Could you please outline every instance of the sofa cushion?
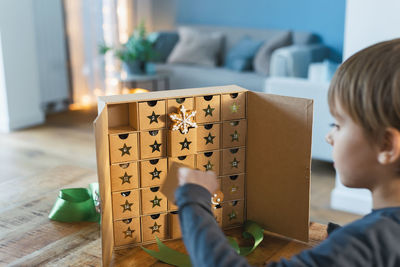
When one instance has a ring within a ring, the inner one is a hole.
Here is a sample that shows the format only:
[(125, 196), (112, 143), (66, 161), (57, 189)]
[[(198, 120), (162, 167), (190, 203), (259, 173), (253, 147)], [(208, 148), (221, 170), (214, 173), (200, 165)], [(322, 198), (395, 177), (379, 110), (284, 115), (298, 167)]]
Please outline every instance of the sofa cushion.
[(275, 49), (282, 47), (291, 45), (292, 41), (292, 33), (288, 31), (278, 34), (269, 40), (264, 42), (264, 43), (258, 51), (255, 56), (253, 62), (253, 67), (256, 72), (263, 75), (269, 75), (270, 67), (270, 61), (272, 53)]
[(179, 63), (200, 65), (207, 66), (211, 67), (216, 65), (217, 55), (221, 48), (222, 41), (223, 35), (218, 32), (214, 32), (202, 33), (187, 27), (180, 27), (178, 31), (179, 33), (179, 40), (172, 51), (167, 60), (168, 63)]
[(177, 43), (179, 39), (179, 34), (175, 31), (173, 31), (169, 32), (166, 31), (162, 32), (158, 32), (149, 34), (149, 38), (151, 37), (155, 39), (153, 46), (156, 52), (156, 62), (166, 62), (167, 59), (173, 49)]
[(263, 43), (262, 41), (253, 39), (247, 36), (245, 36), (239, 41), (228, 51), (226, 59), (225, 66), (230, 69), (238, 71), (251, 70), (252, 68), (252, 62), (255, 55), (257, 51)]

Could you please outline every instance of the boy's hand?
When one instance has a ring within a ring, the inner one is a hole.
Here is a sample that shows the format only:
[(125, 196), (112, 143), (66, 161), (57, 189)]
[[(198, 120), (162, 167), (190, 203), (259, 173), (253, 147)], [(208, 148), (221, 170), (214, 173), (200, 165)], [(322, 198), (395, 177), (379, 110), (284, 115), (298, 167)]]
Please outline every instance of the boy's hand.
[(180, 167), (178, 171), (178, 177), (179, 185), (181, 186), (188, 183), (196, 184), (202, 186), (207, 189), (210, 193), (211, 195), (219, 189), (219, 185), (216, 178), (217, 178), (215, 173), (211, 171), (204, 172), (199, 170), (195, 170), (185, 167)]

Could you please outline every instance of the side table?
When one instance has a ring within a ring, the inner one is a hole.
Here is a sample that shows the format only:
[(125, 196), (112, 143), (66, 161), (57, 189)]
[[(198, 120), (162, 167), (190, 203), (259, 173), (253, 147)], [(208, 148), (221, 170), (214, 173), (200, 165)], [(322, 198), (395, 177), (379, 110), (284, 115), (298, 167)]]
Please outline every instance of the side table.
[(137, 88), (139, 84), (145, 83), (149, 85), (142, 89), (152, 90), (150, 91), (156, 91), (160, 90), (160, 83), (163, 83), (164, 87), (162, 89), (166, 90), (170, 89), (169, 86), (169, 79), (172, 74), (168, 71), (164, 70), (162, 71), (158, 71), (153, 74), (145, 74), (141, 75), (137, 74), (133, 74), (121, 75), (119, 79), (119, 86), (121, 93), (123, 88), (128, 88), (130, 89)]

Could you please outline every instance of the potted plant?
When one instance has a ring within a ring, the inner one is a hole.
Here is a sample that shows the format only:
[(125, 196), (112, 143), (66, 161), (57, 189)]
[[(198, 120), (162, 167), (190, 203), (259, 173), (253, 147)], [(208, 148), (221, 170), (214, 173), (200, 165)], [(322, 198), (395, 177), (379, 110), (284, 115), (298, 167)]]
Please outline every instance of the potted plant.
[(143, 20), (129, 38), (127, 42), (118, 48), (107, 47), (106, 45), (100, 45), (99, 49), (101, 54), (106, 54), (109, 50), (113, 50), (116, 56), (121, 60), (123, 64), (123, 68), (127, 71), (128, 74), (142, 74), (146, 73), (146, 66), (147, 62), (156, 59), (156, 52), (153, 47), (154, 41), (148, 38)]

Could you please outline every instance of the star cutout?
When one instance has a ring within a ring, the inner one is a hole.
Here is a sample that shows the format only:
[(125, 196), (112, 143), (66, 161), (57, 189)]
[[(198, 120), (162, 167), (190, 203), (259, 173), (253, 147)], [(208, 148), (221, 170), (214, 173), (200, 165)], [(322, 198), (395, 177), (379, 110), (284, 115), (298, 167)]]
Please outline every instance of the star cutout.
[(214, 165), (210, 163), (212, 162), (208, 161), (208, 163), (202, 166), (205, 167), (206, 171), (211, 170), (212, 170)]
[(156, 115), (154, 111), (153, 111), (151, 115), (150, 116), (146, 116), (150, 119), (150, 124), (154, 123), (152, 122), (158, 123), (158, 119), (160, 116), (161, 115)]
[(152, 176), (152, 180), (154, 180), (156, 178), (160, 179), (160, 173), (163, 172), (156, 169), (158, 168), (155, 168), (153, 172), (149, 172)]
[(203, 109), (203, 110), (205, 113), (205, 117), (209, 116), (207, 115), (213, 116), (212, 112), (216, 109), (215, 108), (211, 108), (209, 104), (206, 109)]
[(155, 225), (148, 227), (152, 230), (152, 234), (154, 234), (156, 232), (160, 233), (160, 230), (159, 230), (162, 225), (157, 225), (156, 221), (154, 224)]
[(128, 175), (126, 171), (123, 176), (119, 177), (122, 181), (122, 184), (126, 183), (130, 183), (130, 178), (132, 178), (132, 175)]
[(233, 134), (230, 135), (232, 138), (231, 142), (235, 141), (239, 141), (239, 133), (235, 130)]
[(159, 151), (160, 153), (160, 146), (163, 144), (158, 144), (156, 140), (155, 139), (154, 144), (150, 145), (149, 145), (152, 149), (152, 153), (156, 151)]
[(237, 215), (235, 211), (232, 211), (229, 215), (228, 213), (229, 221), (230, 221), (237, 218)]
[(133, 236), (132, 235), (134, 231), (135, 233), (135, 230), (131, 230), (129, 226), (128, 229), (125, 231), (122, 232), (125, 234), (125, 238), (130, 237), (132, 238)]
[(232, 167), (238, 168), (238, 165), (240, 161), (237, 160), (235, 156), (234, 159), (231, 163), (231, 167), (234, 168)]
[(119, 149), (121, 152), (121, 156), (124, 156), (125, 154), (130, 155), (130, 150), (132, 147), (130, 146), (128, 147), (125, 142), (122, 148), (119, 148)]
[(160, 205), (160, 203), (162, 199), (163, 198), (157, 198), (157, 196), (154, 196), (156, 197), (152, 200), (149, 201), (153, 204), (152, 208), (154, 208), (156, 206), (162, 207)]
[(238, 103), (232, 103), (234, 104), (230, 106), (230, 109), (231, 113), (237, 113), (239, 109), (240, 105), (236, 104)]
[(127, 199), (126, 202), (124, 204), (120, 205), (123, 209), (123, 212), (128, 211), (126, 210), (132, 211), (131, 208), (131, 207), (133, 204), (134, 203), (129, 203)]
[(207, 135), (209, 136), (203, 137), (206, 141), (206, 145), (210, 143), (213, 144), (213, 139), (217, 136), (213, 136), (212, 137), (211, 132)]
[(185, 138), (183, 142), (178, 142), (182, 145), (181, 150), (188, 149), (188, 150), (190, 149), (189, 146), (192, 142), (187, 140), (187, 138)]

